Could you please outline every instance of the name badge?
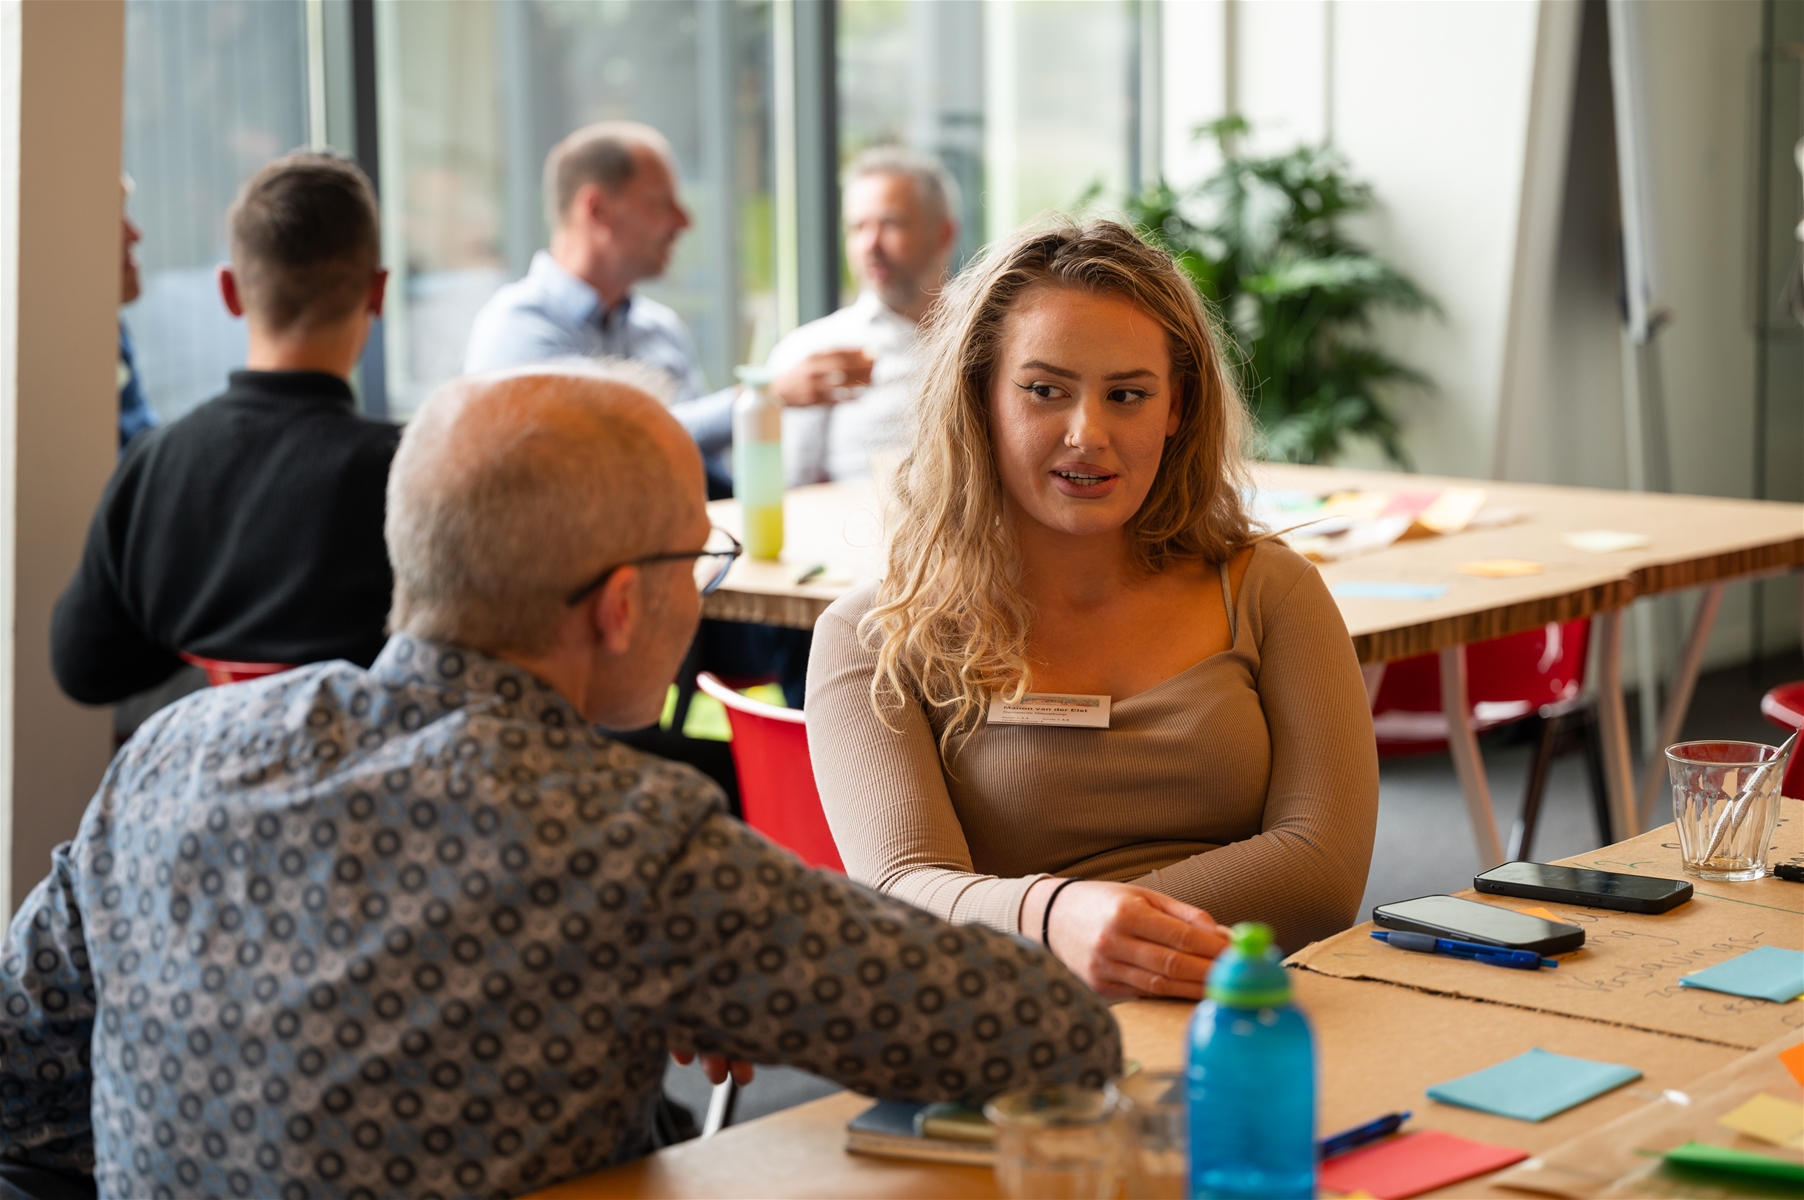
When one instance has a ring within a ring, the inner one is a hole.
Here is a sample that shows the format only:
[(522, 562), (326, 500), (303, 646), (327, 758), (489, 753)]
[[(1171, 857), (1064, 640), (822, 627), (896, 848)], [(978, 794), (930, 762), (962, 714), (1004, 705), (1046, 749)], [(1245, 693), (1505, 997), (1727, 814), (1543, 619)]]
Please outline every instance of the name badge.
[(1106, 729), (1110, 727), (1110, 697), (1106, 695), (1089, 695), (1042, 693), (1025, 693), (1018, 703), (1008, 703), (1000, 692), (992, 695), (987, 719), (990, 724), (1076, 727)]

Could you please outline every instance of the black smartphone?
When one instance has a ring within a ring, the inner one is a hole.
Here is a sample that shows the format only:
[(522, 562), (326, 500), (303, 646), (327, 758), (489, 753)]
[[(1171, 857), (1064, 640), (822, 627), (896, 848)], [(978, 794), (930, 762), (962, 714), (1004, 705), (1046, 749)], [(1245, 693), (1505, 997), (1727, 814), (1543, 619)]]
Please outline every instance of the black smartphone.
[(1582, 928), (1446, 895), (1432, 895), (1375, 907), (1372, 918), (1381, 927), (1552, 955), (1578, 949), (1586, 938)]
[(1685, 881), (1515, 861), (1474, 877), (1473, 886), (1480, 892), (1640, 913), (1663, 913), (1691, 899), (1694, 887)]

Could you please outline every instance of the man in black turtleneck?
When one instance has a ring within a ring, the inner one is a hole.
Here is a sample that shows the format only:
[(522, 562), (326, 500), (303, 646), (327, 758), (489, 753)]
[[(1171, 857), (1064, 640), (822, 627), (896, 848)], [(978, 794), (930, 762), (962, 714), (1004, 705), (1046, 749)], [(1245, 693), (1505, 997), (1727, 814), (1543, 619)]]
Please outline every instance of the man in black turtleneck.
[(381, 308), (387, 278), (380, 266), (379, 222), (373, 191), (357, 166), (334, 155), (301, 152), (273, 161), (248, 180), (229, 214), (233, 261), (218, 272), (226, 308), (248, 321), (247, 368), (232, 373), (227, 390), (181, 419), (134, 439), (105, 490), (76, 575), (55, 608), (51, 653), (58, 682), (73, 699), (91, 704), (115, 702), (163, 682), (181, 666), (180, 653), (239, 662), (298, 664), (342, 658), (368, 666), (384, 644), (392, 579), (383, 539), (385, 485), (400, 428), (357, 416), (348, 379)]

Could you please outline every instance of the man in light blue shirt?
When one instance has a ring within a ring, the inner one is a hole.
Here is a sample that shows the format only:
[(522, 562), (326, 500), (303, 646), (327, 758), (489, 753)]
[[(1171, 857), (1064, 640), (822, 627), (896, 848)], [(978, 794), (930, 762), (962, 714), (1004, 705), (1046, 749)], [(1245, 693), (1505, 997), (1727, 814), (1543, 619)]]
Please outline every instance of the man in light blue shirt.
[(608, 120), (575, 131), (550, 152), (545, 165), (544, 192), (553, 233), (549, 250), (537, 253), (526, 276), (500, 289), (477, 314), (466, 350), (465, 371), (473, 373), (570, 357), (629, 359), (658, 368), (671, 378), (670, 411), (689, 432), (710, 464), (711, 492), (719, 495), (729, 476), (724, 454), (731, 442), (732, 387), (709, 393), (691, 333), (675, 311), (632, 290), (637, 283), (663, 275), (676, 240), (692, 223), (678, 197), (678, 174), (670, 145), (654, 128), (634, 122)]
[[(663, 275), (677, 239), (692, 223), (678, 196), (678, 172), (671, 146), (657, 130), (634, 121), (605, 121), (574, 131), (550, 151), (544, 167), (544, 195), (553, 232), (549, 250), (537, 253), (526, 276), (501, 288), (478, 313), (467, 345), (465, 371), (475, 373), (560, 359), (609, 357), (632, 360), (658, 369), (670, 378), (669, 410), (697, 442), (707, 467), (710, 500), (732, 496), (729, 450), (734, 387), (709, 393), (691, 333), (675, 310), (632, 291), (637, 283)], [(800, 706), (809, 638), (806, 632), (710, 621), (704, 623), (695, 661), (703, 668), (734, 677), (776, 676), (793, 705)], [(641, 744), (667, 756), (694, 758), (697, 748), (674, 740)], [(833, 392), (798, 394), (791, 404), (831, 403)]]

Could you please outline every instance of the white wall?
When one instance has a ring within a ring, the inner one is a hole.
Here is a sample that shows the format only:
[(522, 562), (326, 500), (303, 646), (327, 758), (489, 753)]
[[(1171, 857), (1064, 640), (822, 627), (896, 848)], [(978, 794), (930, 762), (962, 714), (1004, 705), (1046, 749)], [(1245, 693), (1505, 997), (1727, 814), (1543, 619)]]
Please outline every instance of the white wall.
[(26, 4), (5, 0), (0, 20), (0, 221), (0, 257), (6, 264), (0, 285), (0, 563), (0, 764), (0, 905), (16, 904), (47, 871), (52, 846), (71, 836), (111, 754), (111, 710), (82, 708), (63, 697), (50, 674), (48, 632), (52, 605), (73, 572), (88, 521), (113, 463), (116, 444), (117, 311), (120, 282), (120, 182), (124, 12), (122, 0)]
[[(1192, 182), (1216, 165), (1213, 154), (1188, 146), (1188, 130), (1235, 105), (1256, 127), (1255, 149), (1274, 150), (1328, 135), (1375, 190), (1379, 206), (1354, 232), (1441, 301), (1445, 318), (1392, 320), (1378, 327), (1383, 345), (1436, 380), (1435, 395), (1403, 399), (1404, 443), (1422, 471), (1612, 487), (1627, 486), (1615, 272), (1613, 153), (1605, 94), (1601, 129), (1574, 82), (1582, 9), (1574, 0), (1165, 0), (1166, 169), (1175, 182)], [(1753, 445), (1752, 216), (1755, 68), (1760, 31), (1759, 0), (1668, 0), (1639, 6), (1649, 78), (1648, 120), (1660, 300), (1673, 315), (1658, 344), (1676, 492), (1749, 496)], [(1732, 595), (1722, 615), (1709, 660), (1730, 662), (1746, 653), (1750, 632), (1746, 600)], [(1769, 585), (1766, 649), (1797, 640), (1796, 584)], [(1382, 466), (1374, 448), (1348, 455), (1349, 464)]]
[(1495, 424), (1534, 57), (1537, 5), (1526, 0), (1476, 0), (1466, 3), (1408, 0), (1167, 0), (1165, 8), (1166, 160), (1174, 182), (1191, 182), (1214, 165), (1214, 156), (1185, 145), (1191, 127), (1222, 114), (1233, 91), (1240, 112), (1254, 124), (1254, 149), (1276, 151), (1329, 135), (1379, 197), (1379, 206), (1355, 233), (1435, 295), (1445, 310), (1444, 321), (1417, 318), (1385, 325), (1380, 335), (1392, 350), (1436, 379), (1438, 395), (1405, 401), (1407, 447), (1421, 470), (1481, 476), (1489, 472), (1490, 431)]

